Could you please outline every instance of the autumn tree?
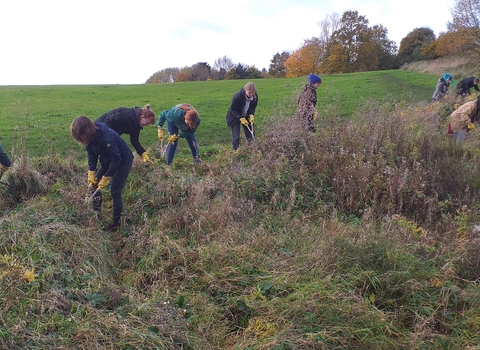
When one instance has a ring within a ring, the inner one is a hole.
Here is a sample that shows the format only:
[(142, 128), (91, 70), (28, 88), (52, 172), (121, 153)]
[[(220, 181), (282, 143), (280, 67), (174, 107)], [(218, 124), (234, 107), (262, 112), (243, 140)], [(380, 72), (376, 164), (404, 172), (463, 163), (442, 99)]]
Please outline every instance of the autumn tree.
[(448, 23), (448, 27), (449, 31), (455, 31), (461, 28), (467, 28), (476, 29), (480, 30), (480, 0), (456, 0), (453, 8), (451, 9), (452, 21)]
[(421, 28), (417, 28), (410, 32), (406, 37), (402, 39), (400, 43), (400, 47), (398, 53), (398, 58), (401, 64), (410, 62), (423, 60), (428, 59), (428, 55), (425, 52), (428, 48), (436, 39), (434, 32), (430, 28), (422, 27)]
[(261, 72), (254, 66), (250, 66), (239, 63), (237, 65), (233, 67), (226, 73), (225, 78), (226, 80), (243, 79), (248, 79), (261, 78)]
[(287, 70), (286, 77), (293, 77), (305, 75), (315, 72), (319, 72), (321, 62), (324, 56), (325, 47), (320, 43), (320, 39), (317, 37), (312, 37), (312, 38), (305, 40), (301, 48), (293, 52), (286, 61), (285, 64)]
[(286, 76), (287, 69), (285, 64), (286, 60), (290, 57), (290, 53), (286, 51), (281, 52), (283, 53), (276, 53), (271, 60), (271, 61), (268, 73), (270, 76), (278, 78), (282, 78)]
[(180, 72), (180, 69), (175, 67), (176, 68), (169, 68), (163, 69), (153, 74), (146, 82), (147, 84), (150, 83), (171, 83), (175, 81), (177, 77), (177, 76)]

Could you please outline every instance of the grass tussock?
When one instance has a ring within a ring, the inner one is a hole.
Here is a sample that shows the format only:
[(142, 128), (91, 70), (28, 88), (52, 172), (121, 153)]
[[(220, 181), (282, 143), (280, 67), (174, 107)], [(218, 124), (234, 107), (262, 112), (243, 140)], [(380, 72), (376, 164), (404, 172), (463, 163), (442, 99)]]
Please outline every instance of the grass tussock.
[[(445, 135), (445, 124), (454, 100), (439, 104), (408, 104), (389, 97), (382, 101), (365, 101), (349, 121), (339, 117), (332, 105), (318, 118), (316, 133), (306, 133), (288, 112), (271, 117), (262, 127), (262, 135), (235, 154), (226, 149), (214, 150), (215, 159), (196, 166), (178, 156), (173, 166), (134, 164), (124, 195), (125, 211), (120, 232), (104, 234), (85, 201), (85, 168), (72, 157), (48, 163), (27, 159), (9, 173), (1, 197), (3, 213), (0, 219), (0, 344), (2, 348), (61, 349), (65, 348), (226, 349), (473, 349), (480, 341), (479, 294), (480, 240), (478, 235), (480, 150), (476, 130), (468, 142), (459, 145)], [(105, 215), (109, 214), (107, 193)]]

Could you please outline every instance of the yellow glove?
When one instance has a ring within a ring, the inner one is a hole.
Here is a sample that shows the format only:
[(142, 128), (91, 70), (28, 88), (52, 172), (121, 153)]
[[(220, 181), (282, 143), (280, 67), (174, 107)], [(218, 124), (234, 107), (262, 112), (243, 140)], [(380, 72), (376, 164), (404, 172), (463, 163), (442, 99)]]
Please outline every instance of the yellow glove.
[(178, 135), (174, 134), (172, 135), (166, 140), (170, 143), (174, 143), (179, 137)]
[(89, 187), (93, 187), (93, 186), (97, 185), (98, 181), (98, 178), (95, 177), (96, 172), (94, 170), (90, 170), (88, 171), (88, 175), (87, 182)]
[(153, 165), (153, 161), (151, 160), (146, 151), (142, 153), (141, 156), (144, 162), (149, 163), (152, 165)]
[(475, 129), (475, 125), (473, 123), (469, 122), (467, 125), (468, 129), (468, 131), (474, 131)]
[(165, 134), (162, 128), (158, 128), (158, 137), (160, 141), (163, 141), (165, 137)]
[(243, 118), (240, 118), (240, 121), (242, 125), (246, 126), (250, 125), (249, 124), (245, 117), (241, 117)]
[(317, 119), (318, 115), (319, 114), (315, 111), (313, 116), (313, 120)]
[(253, 125), (254, 123), (254, 115), (252, 114), (249, 115), (249, 120), (248, 120), (250, 125)]
[(98, 189), (102, 190), (103, 189), (109, 185), (111, 178), (112, 177), (103, 176), (101, 180), (99, 181), (98, 185)]

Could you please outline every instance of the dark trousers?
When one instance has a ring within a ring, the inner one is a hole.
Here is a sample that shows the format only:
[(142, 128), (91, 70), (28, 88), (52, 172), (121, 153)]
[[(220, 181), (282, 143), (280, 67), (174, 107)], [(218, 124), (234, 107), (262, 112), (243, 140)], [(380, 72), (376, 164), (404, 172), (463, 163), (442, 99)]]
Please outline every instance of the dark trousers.
[(247, 142), (252, 141), (253, 137), (251, 133), (247, 127), (241, 124), (239, 120), (237, 122), (230, 127), (232, 140), (232, 148), (234, 151), (238, 149), (240, 144), (240, 126), (242, 126)]
[[(194, 133), (189, 133), (187, 134), (183, 134), (191, 151), (192, 156), (195, 161), (199, 160), (200, 156), (197, 141)], [(174, 143), (169, 143), (167, 150), (167, 165), (170, 165), (173, 161), (177, 146), (178, 142), (178, 138)], [(167, 121), (167, 128), (170, 135), (178, 135), (179, 129), (174, 124)]]
[[(123, 209), (123, 204), (122, 193), (128, 176), (132, 166), (133, 157), (129, 164), (123, 166), (119, 168), (116, 174), (111, 178), (110, 187), (113, 205), (113, 224), (118, 225), (120, 220)], [(93, 210), (100, 212), (101, 210), (102, 199), (102, 195), (100, 191), (99, 191), (92, 201), (93, 205)], [(107, 169), (100, 167), (96, 173), (96, 177), (100, 179), (105, 174)]]

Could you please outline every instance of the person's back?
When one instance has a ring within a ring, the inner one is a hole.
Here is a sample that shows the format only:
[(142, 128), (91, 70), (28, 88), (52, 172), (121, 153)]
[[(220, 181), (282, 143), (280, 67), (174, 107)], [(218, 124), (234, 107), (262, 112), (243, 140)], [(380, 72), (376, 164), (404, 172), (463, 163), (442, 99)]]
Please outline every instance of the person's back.
[(468, 95), (471, 93), (469, 89), (473, 88), (477, 91), (480, 91), (479, 86), (478, 88), (479, 78), (475, 77), (471, 76), (473, 77), (469, 77), (465, 78), (458, 83), (456, 92), (457, 96), (462, 95)]

